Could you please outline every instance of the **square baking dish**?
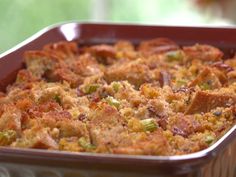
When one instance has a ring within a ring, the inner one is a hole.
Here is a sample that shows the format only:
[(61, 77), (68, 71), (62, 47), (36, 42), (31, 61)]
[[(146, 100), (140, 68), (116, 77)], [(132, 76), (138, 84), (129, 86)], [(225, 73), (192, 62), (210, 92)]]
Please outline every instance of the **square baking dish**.
[[(214, 144), (208, 148), (199, 152), (186, 155), (176, 156), (138, 156), (124, 155), (102, 154), (65, 152), (48, 150), (24, 149), (0, 147), (0, 177), (39, 177), (43, 176), (48, 177), (86, 177), (90, 176), (95, 177), (155, 177), (214, 177), (236, 177), (236, 125), (234, 125), (227, 133)], [(219, 48), (229, 57), (233, 55), (236, 51), (236, 29), (232, 28), (220, 28), (186, 27), (152, 26), (117, 24), (105, 24), (83, 23), (71, 22), (47, 27), (20, 44), (6, 52), (0, 55), (0, 90), (3, 92), (7, 85), (13, 82), (19, 69), (23, 67), (23, 52), (27, 50), (41, 49), (46, 43), (57, 42), (62, 40), (73, 41), (79, 41), (80, 44), (114, 43), (116, 40), (123, 39), (129, 40), (135, 44), (143, 40), (159, 37), (166, 37), (171, 39), (180, 45), (191, 45), (196, 43), (213, 45)]]

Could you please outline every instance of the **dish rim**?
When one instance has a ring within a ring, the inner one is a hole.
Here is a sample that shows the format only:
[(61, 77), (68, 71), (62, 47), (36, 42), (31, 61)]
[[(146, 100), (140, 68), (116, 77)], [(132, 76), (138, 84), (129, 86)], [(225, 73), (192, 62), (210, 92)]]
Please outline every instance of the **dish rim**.
[[(0, 147), (0, 154), (4, 154), (5, 156), (9, 155), (25, 155), (23, 156), (32, 155), (36, 155), (45, 156), (51, 155), (55, 158), (58, 154), (67, 158), (82, 157), (86, 158), (87, 157), (110, 160), (114, 159), (125, 160), (135, 160), (154, 161), (158, 161), (159, 163), (180, 162), (187, 162), (190, 160), (196, 160), (208, 158), (216, 155), (218, 151), (227, 146), (230, 142), (235, 140), (234, 136), (236, 136), (236, 125), (232, 126), (222, 137), (209, 147), (203, 150), (189, 154), (180, 155), (164, 156), (159, 156), (137, 155), (113, 154), (98, 153), (78, 152), (71, 152), (55, 150), (26, 149), (19, 148), (5, 147)], [(159, 25), (128, 23), (116, 23), (90, 22), (68, 21), (67, 22), (57, 23), (46, 27), (37, 32), (33, 35), (6, 51), (0, 54), (0, 60), (10, 54), (16, 52), (24, 46), (37, 41), (42, 35), (49, 32), (49, 31), (61, 28), (64, 25), (73, 25), (78, 27), (82, 25), (98, 25), (129, 26), (134, 27), (140, 26), (155, 27), (178, 28), (187, 28), (191, 29), (195, 28), (214, 29), (236, 29), (232, 26), (221, 27), (203, 26), (177, 26)]]

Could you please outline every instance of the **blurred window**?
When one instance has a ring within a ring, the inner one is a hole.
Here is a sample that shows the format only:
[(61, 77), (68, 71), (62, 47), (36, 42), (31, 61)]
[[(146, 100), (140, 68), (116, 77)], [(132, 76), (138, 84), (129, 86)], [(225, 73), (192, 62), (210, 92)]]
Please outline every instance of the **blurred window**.
[[(232, 4), (216, 4), (221, 0), (142, 0), (38, 0), (0, 0), (0, 53), (12, 47), (46, 26), (60, 22), (73, 20), (84, 21), (120, 22), (133, 23), (155, 24), (174, 25), (229, 25), (230, 22), (220, 17), (219, 12), (223, 12), (220, 7), (225, 10)], [(209, 3), (202, 8), (202, 4), (205, 2), (214, 2), (209, 5)], [(214, 11), (218, 13), (218, 16), (214, 15)], [(230, 14), (228, 10), (227, 12), (222, 14)], [(226, 2), (231, 2), (229, 0), (221, 1)], [(236, 13), (232, 11), (231, 16)], [(219, 10), (214, 10), (213, 6)]]

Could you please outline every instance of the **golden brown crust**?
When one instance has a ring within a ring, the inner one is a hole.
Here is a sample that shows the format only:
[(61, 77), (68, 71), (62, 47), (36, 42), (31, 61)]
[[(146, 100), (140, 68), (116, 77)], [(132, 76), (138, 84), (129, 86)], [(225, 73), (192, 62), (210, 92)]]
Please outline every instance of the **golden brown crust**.
[(208, 45), (201, 45), (197, 44), (193, 46), (183, 47), (183, 50), (187, 56), (188, 59), (191, 60), (195, 59), (199, 59), (203, 61), (216, 61), (220, 60), (223, 56), (223, 53), (218, 49), (212, 46)]
[(210, 68), (206, 67), (193, 81), (189, 84), (189, 87), (193, 87), (197, 85), (201, 87), (201, 86), (205, 87), (204, 86), (203, 84), (207, 84), (207, 87), (209, 88), (206, 88), (207, 90), (212, 89), (210, 90), (215, 89), (217, 89), (221, 87), (222, 86), (220, 81), (218, 77), (215, 74)]
[(207, 45), (197, 45), (185, 47), (180, 47), (174, 42), (165, 38), (159, 38), (141, 42), (137, 48), (129, 41), (119, 41), (112, 45), (105, 44), (90, 46), (79, 46), (74, 42), (63, 42), (48, 44), (38, 51), (26, 51), (24, 56), (26, 67), (18, 72), (16, 80), (13, 84), (8, 86), (5, 93), (0, 93), (0, 146), (47, 149), (82, 152), (108, 153), (138, 155), (180, 155), (195, 152), (206, 148), (215, 142), (231, 127), (235, 124), (236, 82), (236, 74), (234, 70), (236, 66), (235, 59), (222, 60), (223, 53), (217, 48)]
[(138, 50), (142, 53), (147, 56), (148, 55), (163, 53), (174, 50), (178, 50), (179, 48), (179, 46), (173, 41), (167, 38), (155, 38), (157, 39), (153, 39), (141, 42), (138, 48)]
[(219, 107), (229, 107), (236, 104), (236, 96), (234, 95), (221, 94), (217, 93), (211, 93), (202, 91), (198, 91), (200, 92), (197, 92), (191, 103), (187, 109), (186, 112), (186, 114), (191, 114), (204, 112), (208, 112), (213, 109)]

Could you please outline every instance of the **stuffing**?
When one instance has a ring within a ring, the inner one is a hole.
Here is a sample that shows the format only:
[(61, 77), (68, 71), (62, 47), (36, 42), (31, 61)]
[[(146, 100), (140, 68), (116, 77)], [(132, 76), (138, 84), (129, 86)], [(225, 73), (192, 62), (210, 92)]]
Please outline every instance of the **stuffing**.
[(75, 42), (60, 42), (45, 45), (41, 50), (33, 51), (26, 51), (24, 57), (25, 67), (18, 71), (15, 82), (8, 86), (5, 93), (0, 92), (0, 146), (6, 146), (22, 148), (30, 148), (65, 151), (138, 155), (147, 155), (166, 156), (188, 154), (202, 150), (210, 146), (224, 135), (236, 123), (236, 71), (236, 58), (222, 59), (224, 53), (215, 47), (203, 44), (198, 44), (191, 46), (180, 46), (170, 39), (164, 38), (157, 38), (144, 41), (137, 45), (133, 45), (130, 41), (120, 40), (112, 44), (79, 45)]

